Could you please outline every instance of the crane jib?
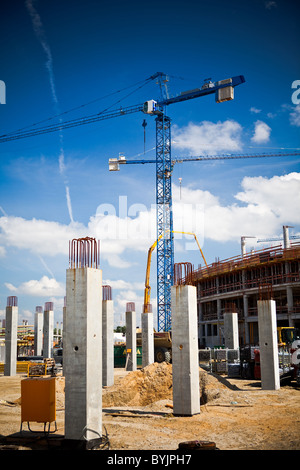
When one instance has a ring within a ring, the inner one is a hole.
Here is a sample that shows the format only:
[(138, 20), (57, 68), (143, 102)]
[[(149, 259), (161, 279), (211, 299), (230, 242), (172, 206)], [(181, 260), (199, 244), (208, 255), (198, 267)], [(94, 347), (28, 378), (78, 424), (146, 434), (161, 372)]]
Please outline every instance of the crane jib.
[(193, 90), (189, 92), (183, 92), (178, 96), (166, 99), (157, 103), (158, 106), (166, 106), (175, 103), (184, 101), (203, 96), (215, 93), (224, 88), (234, 87), (241, 84), (245, 82), (245, 79), (243, 75), (239, 75), (231, 78), (219, 81), (214, 83), (210, 82), (204, 84), (201, 88)]

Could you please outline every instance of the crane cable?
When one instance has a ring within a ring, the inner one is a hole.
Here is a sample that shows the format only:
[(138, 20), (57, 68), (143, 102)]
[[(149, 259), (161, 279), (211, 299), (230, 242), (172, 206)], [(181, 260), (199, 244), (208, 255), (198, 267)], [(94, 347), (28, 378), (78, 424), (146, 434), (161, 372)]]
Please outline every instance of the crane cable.
[[(144, 87), (149, 81), (154, 79), (154, 75), (144, 80), (138, 82), (133, 85), (124, 88), (84, 104), (80, 105), (69, 110), (37, 122), (19, 129), (15, 131), (0, 135), (0, 143), (24, 138), (57, 131), (65, 128), (69, 128), (101, 120), (101, 117), (105, 118), (105, 113), (114, 106), (121, 103), (121, 101), (127, 98), (137, 91)], [(139, 85), (132, 91), (128, 93), (122, 98), (121, 98), (103, 110), (97, 113), (75, 119), (53, 124), (26, 131), (24, 130), (32, 128), (44, 122), (48, 121), (89, 105), (95, 102), (126, 90), (137, 85)], [(128, 113), (138, 111), (142, 105), (137, 105), (128, 108)], [(107, 117), (114, 117), (113, 113)]]

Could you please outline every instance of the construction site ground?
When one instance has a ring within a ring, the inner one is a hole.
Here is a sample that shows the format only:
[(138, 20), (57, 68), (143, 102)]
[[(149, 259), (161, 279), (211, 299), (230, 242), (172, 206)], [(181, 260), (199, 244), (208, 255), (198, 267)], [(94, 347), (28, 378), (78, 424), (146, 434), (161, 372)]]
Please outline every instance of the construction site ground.
[[(260, 380), (245, 380), (216, 375), (199, 368), (201, 405), (199, 414), (185, 417), (173, 415), (172, 388), (172, 365), (165, 363), (154, 363), (144, 368), (131, 372), (116, 368), (114, 385), (102, 389), (102, 411), (103, 433), (107, 432), (110, 451), (168, 451), (177, 450), (180, 443), (191, 441), (206, 441), (215, 443), (217, 449), (224, 450), (300, 450), (300, 391), (294, 383), (282, 385), (279, 390), (262, 390)], [(14, 442), (9, 436), (20, 436), (21, 414), (21, 380), (28, 378), (23, 373), (12, 377), (0, 376), (0, 424), (1, 450), (8, 449)], [(57, 435), (64, 437), (64, 415), (65, 411), (64, 378), (59, 372), (56, 377), (56, 415)], [(21, 438), (13, 448), (20, 450), (33, 450), (26, 438), (23, 443)], [(42, 423), (32, 423), (30, 432), (43, 430)], [(27, 423), (23, 423), (22, 428), (27, 430)]]

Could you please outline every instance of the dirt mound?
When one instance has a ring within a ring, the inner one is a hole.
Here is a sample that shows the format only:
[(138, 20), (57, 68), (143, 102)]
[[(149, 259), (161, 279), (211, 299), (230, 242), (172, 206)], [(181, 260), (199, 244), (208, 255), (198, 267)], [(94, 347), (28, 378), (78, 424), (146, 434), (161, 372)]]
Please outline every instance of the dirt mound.
[(129, 373), (116, 384), (103, 391), (102, 402), (104, 406), (125, 406), (129, 405), (134, 406), (145, 406), (156, 401), (167, 399), (172, 399), (172, 365), (165, 363), (153, 363), (146, 367)]
[[(154, 363), (142, 369), (130, 372), (116, 384), (104, 390), (102, 399), (103, 407), (118, 406), (145, 406), (163, 400), (168, 400), (172, 401), (173, 397), (172, 386), (172, 365), (164, 362), (162, 363)], [(199, 368), (200, 395), (201, 399), (200, 403), (204, 404), (219, 397), (222, 391), (228, 389), (227, 385), (221, 381), (215, 376)]]

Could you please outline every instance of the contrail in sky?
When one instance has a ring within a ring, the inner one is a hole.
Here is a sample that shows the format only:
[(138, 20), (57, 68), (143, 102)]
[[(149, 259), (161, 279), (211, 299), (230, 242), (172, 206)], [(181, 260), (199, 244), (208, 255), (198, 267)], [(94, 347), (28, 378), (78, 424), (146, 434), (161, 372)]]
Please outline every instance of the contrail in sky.
[[(56, 92), (54, 76), (53, 67), (53, 61), (50, 47), (47, 41), (42, 22), (40, 17), (33, 5), (35, 0), (26, 0), (25, 3), (31, 17), (34, 31), (47, 57), (46, 66), (49, 74), (49, 78), (52, 97), (54, 104), (56, 113), (59, 114), (59, 109), (57, 96)], [(60, 175), (65, 176), (64, 150), (63, 147), (63, 135), (61, 131), (59, 134), (60, 144), (59, 167)], [(66, 180), (64, 181), (66, 192), (66, 197), (68, 210), (71, 222), (74, 222), (73, 218), (71, 201), (69, 187)]]

